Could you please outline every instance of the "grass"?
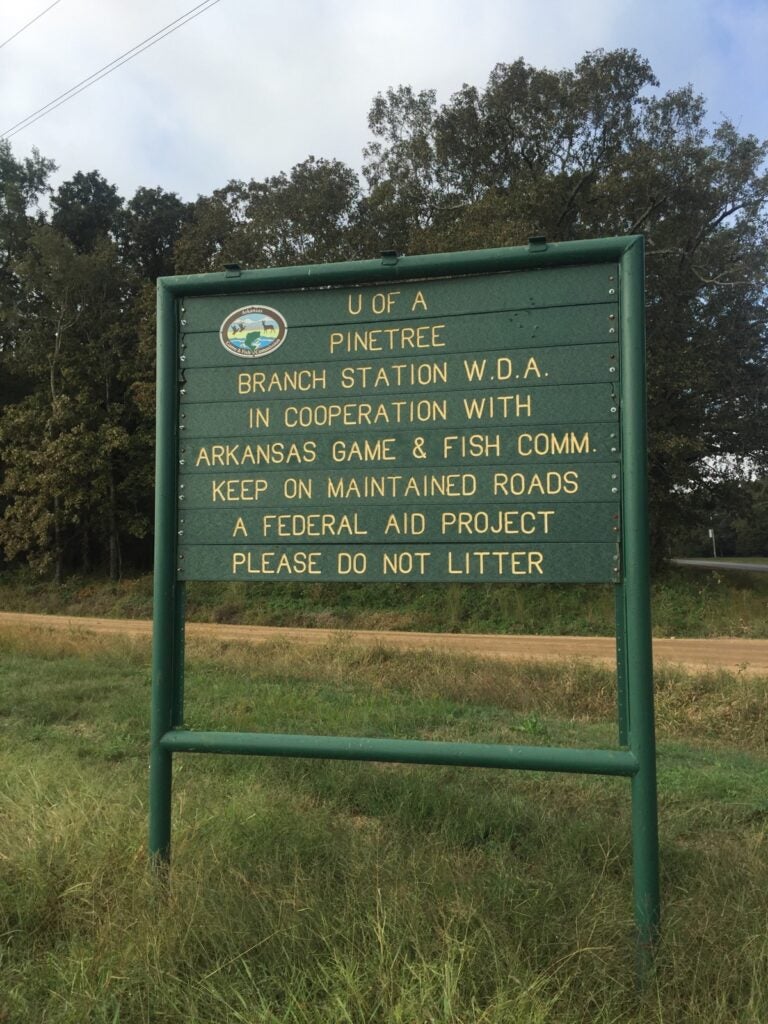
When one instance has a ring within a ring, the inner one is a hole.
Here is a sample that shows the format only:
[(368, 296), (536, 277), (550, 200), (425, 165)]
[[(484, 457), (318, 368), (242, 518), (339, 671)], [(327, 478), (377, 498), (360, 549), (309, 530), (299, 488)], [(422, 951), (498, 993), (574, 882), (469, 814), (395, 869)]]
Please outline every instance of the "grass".
[[(633, 987), (628, 784), (623, 780), (408, 766), (184, 755), (176, 758), (172, 882), (168, 892), (148, 870), (145, 860), (148, 648), (144, 641), (16, 630), (0, 632), (0, 1021), (4, 1024), (278, 1024), (583, 1024), (762, 1024), (767, 1019), (768, 755), (765, 727), (768, 680), (717, 674), (693, 677), (666, 669), (657, 677), (664, 930), (655, 982), (642, 1000)], [(190, 646), (187, 671), (188, 721), (194, 728), (254, 729), (602, 746), (615, 740), (612, 673), (580, 664), (516, 666), (429, 653), (357, 647), (340, 637), (318, 649), (201, 644)]]
[[(187, 619), (194, 621), (310, 627), (560, 635), (611, 635), (614, 631), (614, 598), (612, 586), (580, 586), (487, 584), (381, 584), (193, 583), (188, 585)], [(712, 572), (671, 568), (653, 582), (654, 635), (661, 637), (722, 636), (768, 638), (768, 576), (761, 574)], [(152, 618), (152, 576), (128, 578), (115, 585), (100, 578), (70, 578), (60, 587), (23, 571), (0, 573), (0, 606), (3, 610), (123, 618)]]

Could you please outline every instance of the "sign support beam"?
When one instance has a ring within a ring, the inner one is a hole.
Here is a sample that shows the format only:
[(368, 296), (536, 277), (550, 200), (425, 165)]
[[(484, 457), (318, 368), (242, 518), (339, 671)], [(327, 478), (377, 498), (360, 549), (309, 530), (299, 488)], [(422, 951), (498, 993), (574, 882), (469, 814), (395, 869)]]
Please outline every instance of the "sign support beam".
[(641, 977), (647, 975), (660, 927), (660, 896), (658, 850), (657, 793), (650, 598), (646, 418), (644, 304), (644, 241), (640, 238), (623, 253), (620, 268), (622, 294), (621, 313), (624, 363), (622, 377), (623, 460), (633, 469), (622, 474), (622, 500), (626, 634), (625, 643), (628, 671), (629, 745), (639, 762), (639, 770), (632, 780), (632, 833), (635, 916), (637, 935), (638, 967)]
[(177, 380), (176, 301), (171, 290), (158, 284), (157, 415), (156, 486), (153, 634), (153, 678), (151, 712), (149, 803), (149, 855), (154, 862), (166, 863), (170, 860), (171, 832), (172, 752), (161, 744), (162, 738), (175, 723), (174, 708), (179, 709), (180, 682), (183, 660), (183, 631), (180, 620), (181, 588), (176, 579)]
[(218, 753), (331, 759), (530, 770), (632, 777), (639, 771), (639, 763), (630, 751), (575, 749), (497, 744), (463, 743), (451, 742), (278, 734), (209, 732), (173, 729), (159, 741), (162, 748), (171, 751), (199, 753)]

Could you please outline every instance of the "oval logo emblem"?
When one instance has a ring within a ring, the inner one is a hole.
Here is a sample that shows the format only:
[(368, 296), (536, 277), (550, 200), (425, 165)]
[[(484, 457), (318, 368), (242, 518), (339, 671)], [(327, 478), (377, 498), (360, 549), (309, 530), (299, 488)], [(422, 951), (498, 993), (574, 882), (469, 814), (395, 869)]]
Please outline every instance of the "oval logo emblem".
[(220, 338), (222, 345), (231, 353), (242, 358), (258, 358), (269, 354), (277, 349), (285, 339), (287, 331), (287, 322), (280, 312), (270, 307), (258, 305), (249, 305), (232, 312), (223, 322), (220, 329)]

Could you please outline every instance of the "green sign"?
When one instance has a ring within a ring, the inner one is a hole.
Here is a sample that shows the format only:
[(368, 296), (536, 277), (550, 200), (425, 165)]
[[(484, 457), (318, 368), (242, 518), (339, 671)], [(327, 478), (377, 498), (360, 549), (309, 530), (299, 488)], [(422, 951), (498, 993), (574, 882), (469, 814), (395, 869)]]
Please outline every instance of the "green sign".
[[(640, 964), (648, 964), (659, 921), (658, 849), (648, 561), (644, 357), (643, 239), (633, 237), (419, 257), (385, 257), (364, 262), (168, 278), (158, 281), (158, 387), (155, 582), (149, 850), (157, 861), (170, 856), (173, 752), (226, 753), (525, 769), (623, 776), (631, 779), (635, 914)], [(616, 597), (618, 746), (601, 750), (345, 737), (192, 731), (184, 723), (184, 594), (188, 580), (611, 583)]]
[(246, 293), (226, 299), (184, 294), (178, 309), (179, 442), (177, 575), (180, 580), (231, 579), (564, 582), (618, 581), (620, 556), (619, 497), (620, 491), (618, 261), (595, 266), (538, 268), (431, 279)]

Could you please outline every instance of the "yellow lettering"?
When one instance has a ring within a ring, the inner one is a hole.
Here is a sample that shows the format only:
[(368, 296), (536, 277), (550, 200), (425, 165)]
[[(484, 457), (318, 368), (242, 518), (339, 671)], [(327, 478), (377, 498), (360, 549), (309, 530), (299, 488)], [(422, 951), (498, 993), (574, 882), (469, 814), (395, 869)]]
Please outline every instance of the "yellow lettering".
[(418, 512), (402, 512), (398, 513), (390, 513), (387, 519), (384, 531), (385, 535), (390, 533), (401, 534), (411, 534), (415, 536), (423, 535), (426, 529), (426, 517), (424, 513)]
[(345, 366), (340, 369), (340, 381), (342, 388), (347, 389), (355, 387), (366, 389), (370, 387), (374, 389), (397, 387), (413, 387), (447, 383), (448, 375), (448, 366), (446, 362), (429, 362), (423, 361), (386, 364), (377, 366), (367, 365)]
[(508, 357), (499, 357), (496, 361), (496, 376), (498, 381), (505, 381), (511, 379), (513, 376), (513, 365), (512, 360)]
[(386, 437), (372, 441), (367, 438), (361, 441), (351, 441), (337, 440), (332, 443), (331, 450), (331, 456), (334, 462), (396, 461), (397, 455), (391, 450), (397, 439), (393, 437)]
[(327, 513), (267, 513), (262, 516), (262, 532), (265, 537), (274, 535), (281, 538), (322, 537), (326, 536), (337, 537), (368, 536), (368, 531), (361, 526), (358, 513), (343, 514)]
[(532, 510), (500, 509), (491, 513), (484, 510), (472, 511), (443, 511), (440, 516), (441, 534), (461, 536), (466, 535), (475, 536), (490, 535), (494, 536), (533, 535), (539, 530), (545, 535), (549, 534), (551, 518), (555, 515), (555, 510)]
[(591, 450), (589, 432), (585, 432), (580, 438), (574, 431), (560, 434), (542, 432), (534, 434), (528, 433), (521, 433), (517, 440), (517, 452), (524, 457), (534, 456), (589, 454)]
[[(492, 419), (513, 417), (518, 418), (524, 415), (528, 417), (532, 415), (532, 400), (530, 396), (523, 397), (519, 394), (511, 395), (495, 395), (478, 399), (463, 399), (464, 411), (468, 420), (485, 418)], [(513, 407), (511, 412), (509, 406)]]
[(501, 455), (501, 440), (498, 434), (492, 435), (476, 433), (472, 433), (468, 435), (447, 435), (443, 437), (442, 455), (445, 460), (455, 451), (459, 453), (462, 458), (480, 458)]
[(523, 375), (523, 379), (527, 379), (529, 375), (534, 375), (539, 378), (542, 376), (535, 358), (530, 356)]
[(482, 576), (490, 578), (501, 578), (538, 575), (544, 575), (544, 553), (539, 551), (513, 550), (486, 550), (456, 551), (449, 548), (447, 552), (447, 571), (450, 575), (465, 576)]
[(360, 575), (364, 575), (367, 568), (367, 555), (363, 552), (351, 552), (343, 551), (338, 553), (337, 558), (337, 573), (342, 576), (351, 574)]
[(317, 441), (307, 440), (300, 443), (287, 443), (280, 441), (241, 444), (211, 445), (210, 450), (201, 447), (194, 465), (248, 466), (255, 466), (267, 464), (288, 465), (295, 463), (313, 463), (317, 457)]
[(234, 552), (232, 556), (232, 575), (320, 575), (322, 571), (319, 563), (323, 554), (319, 551), (306, 551), (298, 549), (281, 552), (256, 548), (241, 552)]
[(357, 353), (362, 352), (392, 352), (416, 349), (445, 348), (446, 343), (440, 333), (446, 327), (445, 323), (382, 327), (359, 330), (333, 331), (329, 334), (329, 352)]
[(474, 495), (477, 490), (477, 480), (474, 473), (427, 473), (410, 475), (396, 474), (369, 475), (358, 477), (328, 477), (326, 481), (326, 497), (336, 499), (379, 498), (466, 497)]
[(211, 480), (211, 499), (213, 503), (220, 501), (227, 502), (250, 501), (258, 501), (267, 490), (269, 485), (263, 478), (250, 479)]
[(562, 473), (558, 471), (550, 471), (544, 474), (535, 473), (529, 474), (520, 471), (511, 473), (497, 472), (493, 474), (492, 490), (495, 496), (509, 496), (516, 497), (535, 494), (543, 495), (574, 494), (579, 491), (579, 476), (578, 471), (569, 470)]
[(251, 406), (248, 410), (248, 425), (250, 429), (257, 429), (263, 427), (268, 428), (270, 424), (270, 411), (268, 407)]
[(283, 496), (289, 500), (295, 500), (312, 499), (313, 483), (311, 479), (307, 480), (303, 480), (300, 478), (290, 477), (285, 480), (283, 484)]
[(319, 427), (353, 426), (386, 424), (417, 423), (444, 421), (448, 418), (447, 399), (395, 399), (384, 402), (372, 403), (368, 402), (320, 403), (287, 406), (283, 412), (283, 423), (288, 429)]
[(317, 370), (305, 368), (297, 368), (271, 372), (257, 371), (242, 372), (237, 375), (237, 391), (239, 395), (250, 394), (265, 394), (273, 392), (283, 393), (289, 391), (307, 392), (326, 389), (327, 379), (325, 369)]
[(382, 570), (384, 575), (410, 575), (415, 574), (421, 576), (425, 575), (427, 561), (431, 556), (431, 552), (421, 551), (405, 551), (390, 553), (383, 553), (382, 562)]

